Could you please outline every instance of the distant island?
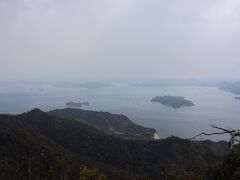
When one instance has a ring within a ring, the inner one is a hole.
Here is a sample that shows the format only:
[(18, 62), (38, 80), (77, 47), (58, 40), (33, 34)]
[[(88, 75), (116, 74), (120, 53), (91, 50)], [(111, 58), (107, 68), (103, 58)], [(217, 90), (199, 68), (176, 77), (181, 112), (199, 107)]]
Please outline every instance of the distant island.
[(109, 87), (110, 85), (105, 83), (95, 82), (82, 83), (80, 82), (72, 82), (65, 81), (61, 82), (57, 82), (54, 86), (60, 88), (86, 88), (90, 89), (103, 88)]
[(194, 103), (192, 101), (188, 100), (187, 101), (184, 97), (178, 96), (157, 96), (155, 97), (150, 101), (154, 103), (159, 103), (166, 106), (169, 106), (175, 109), (178, 109), (185, 106), (194, 106)]
[(79, 102), (68, 102), (64, 105), (68, 108), (81, 108), (83, 106), (89, 106), (89, 102), (81, 102), (83, 103)]
[(235, 97), (235, 99), (239, 99), (240, 101), (240, 97)]
[(44, 91), (44, 88), (39, 88), (38, 91)]

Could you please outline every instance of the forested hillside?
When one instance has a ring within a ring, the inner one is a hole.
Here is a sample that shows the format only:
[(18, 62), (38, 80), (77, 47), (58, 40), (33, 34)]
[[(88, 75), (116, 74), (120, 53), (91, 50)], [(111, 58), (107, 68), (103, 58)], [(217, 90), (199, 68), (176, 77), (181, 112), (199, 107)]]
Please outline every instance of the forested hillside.
[(1, 179), (27, 179), (31, 173), (31, 179), (41, 178), (42, 179), (57, 179), (61, 178), (68, 179), (80, 179), (80, 166), (82, 170), (82, 175), (87, 172), (84, 167), (91, 169), (96, 169), (107, 178), (112, 179), (158, 179), (162, 177), (164, 172), (170, 169), (179, 172), (192, 172), (198, 175), (203, 175), (207, 165), (218, 161), (225, 150), (226, 144), (223, 142), (216, 143), (208, 141), (200, 142), (194, 142), (174, 137), (155, 141), (149, 140), (127, 140), (118, 136), (108, 134), (86, 124), (72, 119), (62, 119), (41, 111), (38, 108), (20, 115), (0, 115), (0, 158), (1, 162), (0, 167), (0, 175)]

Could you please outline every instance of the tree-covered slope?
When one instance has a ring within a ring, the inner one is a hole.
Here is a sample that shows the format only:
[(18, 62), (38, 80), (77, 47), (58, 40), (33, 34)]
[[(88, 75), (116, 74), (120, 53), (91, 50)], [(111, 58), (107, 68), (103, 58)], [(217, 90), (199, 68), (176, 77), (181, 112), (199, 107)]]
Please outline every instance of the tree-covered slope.
[(203, 174), (205, 168), (209, 163), (216, 162), (220, 157), (220, 153), (224, 151), (223, 144), (200, 142), (193, 142), (174, 137), (156, 141), (136, 140), (128, 140), (104, 133), (93, 127), (75, 120), (58, 118), (36, 109), (29, 112), (14, 116), (8, 115), (0, 115), (0, 155), (1, 165), (0, 163), (1, 176), (10, 179), (16, 179), (16, 177), (23, 177), (17, 179), (26, 179), (28, 175), (29, 158), (31, 162), (32, 179), (40, 176), (44, 179), (58, 179), (63, 176), (67, 179), (79, 179), (79, 168), (83, 165), (100, 169), (109, 179), (137, 179), (142, 178), (157, 179), (161, 178), (162, 171), (168, 169), (173, 169), (177, 171), (191, 171), (197, 174)]
[(73, 119), (83, 123), (87, 124), (96, 128), (106, 133), (111, 134), (118, 135), (125, 138), (130, 139), (144, 139), (149, 140), (153, 139), (154, 135), (157, 131), (151, 128), (146, 128), (141, 126), (134, 123), (126, 117), (127, 116), (121, 115), (113, 114), (106, 112), (89, 111), (78, 109), (73, 109), (67, 108), (65, 109), (61, 109), (50, 111), (48, 113), (55, 116), (62, 118)]
[[(29, 178), (29, 173), (31, 173), (32, 177), (39, 177), (48, 179), (50, 176), (53, 180), (55, 178), (59, 178), (61, 173), (65, 172), (60, 168), (62, 167), (55, 168), (60, 165), (60, 161), (70, 162), (73, 157), (71, 153), (67, 151), (60, 145), (42, 135), (35, 131), (29, 126), (22, 122), (18, 117), (6, 115), (1, 115), (0, 118), (0, 180), (12, 180), (16, 179), (20, 180), (24, 180)], [(68, 176), (74, 178), (74, 173), (71, 172), (75, 171), (73, 165), (69, 163), (68, 168), (64, 171), (68, 171), (68, 175), (72, 176)]]

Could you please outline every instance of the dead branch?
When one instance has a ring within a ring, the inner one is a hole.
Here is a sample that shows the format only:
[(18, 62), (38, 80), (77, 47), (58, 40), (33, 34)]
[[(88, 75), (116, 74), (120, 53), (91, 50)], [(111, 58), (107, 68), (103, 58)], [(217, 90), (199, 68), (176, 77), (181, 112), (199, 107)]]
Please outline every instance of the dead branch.
[(203, 132), (197, 135), (190, 139), (192, 139), (193, 140), (200, 136), (205, 135), (209, 136), (213, 135), (217, 135), (226, 134), (229, 132), (222, 132), (208, 133)]
[(229, 134), (230, 135), (229, 146), (231, 149), (236, 146), (235, 142), (239, 143), (237, 145), (240, 143), (240, 140), (234, 138), (239, 137), (240, 137), (240, 130), (238, 129), (239, 130), (234, 130), (230, 128), (231, 129), (227, 129), (216, 126), (212, 124), (211, 127), (215, 128), (216, 129), (220, 130), (223, 132), (219, 132), (209, 133), (203, 132), (194, 136), (195, 137), (191, 138), (191, 140), (195, 140), (198, 137), (204, 135), (208, 136), (215, 135)]
[(235, 131), (236, 130), (222, 128), (214, 125), (212, 123), (211, 126), (212, 127), (216, 129), (217, 129), (230, 133)]

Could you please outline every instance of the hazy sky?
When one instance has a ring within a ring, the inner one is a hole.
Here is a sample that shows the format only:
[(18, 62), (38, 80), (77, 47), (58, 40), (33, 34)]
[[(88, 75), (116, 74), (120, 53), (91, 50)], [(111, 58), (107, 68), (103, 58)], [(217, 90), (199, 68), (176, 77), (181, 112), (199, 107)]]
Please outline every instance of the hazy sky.
[(122, 78), (138, 78), (149, 79), (182, 77), (183, 78), (193, 78), (240, 77), (240, 0), (84, 0), (0, 0), (0, 80), (17, 79), (50, 79), (61, 80), (85, 78), (89, 79)]

